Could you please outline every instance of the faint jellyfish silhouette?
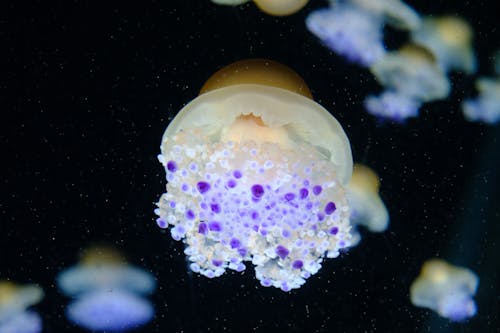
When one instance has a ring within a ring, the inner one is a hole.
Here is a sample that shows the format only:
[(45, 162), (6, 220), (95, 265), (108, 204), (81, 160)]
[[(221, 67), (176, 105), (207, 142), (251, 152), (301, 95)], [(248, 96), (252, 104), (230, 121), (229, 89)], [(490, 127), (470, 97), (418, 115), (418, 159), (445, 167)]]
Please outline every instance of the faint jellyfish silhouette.
[[(256, 6), (263, 12), (269, 15), (276, 16), (286, 16), (291, 15), (297, 12), (305, 6), (310, 0), (253, 0)], [(251, 0), (210, 0), (213, 2), (220, 5), (231, 5), (233, 6), (242, 4)]]
[(361, 238), (356, 226), (363, 226), (372, 232), (382, 232), (386, 230), (389, 223), (389, 214), (379, 194), (380, 182), (375, 172), (370, 168), (361, 164), (355, 164), (353, 170), (353, 174), (350, 182), (347, 187), (348, 199), (351, 210), (350, 221), (353, 226), (351, 246), (357, 246)]
[(428, 48), (435, 56), (438, 63), (445, 72), (453, 70), (458, 70), (463, 71), (468, 74), (474, 73), (477, 67), (475, 53), (472, 46), (473, 30), (471, 26), (462, 18), (455, 16), (445, 16), (441, 17), (425, 17), (420, 29), (413, 31), (411, 37), (413, 41)]
[(477, 121), (492, 124), (498, 123), (500, 120), (500, 78), (488, 78), (484, 77), (478, 79), (476, 82), (476, 87), (479, 93), (478, 97), (474, 99), (467, 99), (462, 104), (462, 110), (466, 119), (470, 121)]
[(384, 118), (389, 118), (396, 121), (403, 121), (410, 117), (414, 117), (418, 115), (418, 109), (423, 103), (444, 98), (450, 93), (450, 84), (445, 74), (435, 61), (434, 57), (427, 49), (415, 44), (408, 44), (403, 46), (400, 50), (387, 53), (382, 59), (374, 64), (370, 69), (377, 79), (387, 90), (381, 96), (368, 96), (365, 102), (365, 107), (370, 114)]
[(383, 27), (387, 23), (401, 29), (417, 29), (420, 24), (420, 19), (417, 13), (400, 1), (394, 0), (354, 0), (350, 1), (333, 1), (331, 7), (314, 11), (306, 18), (306, 26), (313, 34), (319, 38), (326, 47), (346, 58), (350, 61), (367, 67), (380, 60), (386, 53), (383, 43)]
[(476, 306), (472, 297), (475, 295), (478, 284), (478, 278), (473, 272), (466, 268), (454, 266), (440, 259), (432, 259), (425, 262), (421, 270), (420, 274), (412, 284), (410, 288), (410, 294), (411, 302), (416, 306), (421, 307), (425, 307), (437, 312), (441, 316), (447, 318), (452, 321), (462, 321), (476, 314)]
[(474, 99), (467, 99), (462, 102), (462, 110), (466, 119), (470, 121), (483, 122), (491, 124), (499, 123), (500, 119), (500, 50), (493, 54), (493, 69), (497, 77), (482, 77), (476, 80), (476, 88), (478, 92), (478, 96)]
[(35, 312), (26, 309), (41, 301), (44, 295), (43, 290), (36, 285), (20, 286), (8, 281), (0, 281), (0, 333), (36, 333), (42, 331), (42, 321), (39, 315)]
[(220, 276), (228, 269), (239, 271), (245, 270), (245, 261), (251, 261), (262, 285), (278, 287), (285, 291), (300, 287), (307, 278), (318, 271), (324, 256), (337, 257), (340, 249), (348, 246), (350, 238), (349, 212), (344, 186), (351, 179), (352, 161), (349, 143), (339, 123), (323, 108), (311, 99), (311, 93), (301, 78), (288, 67), (269, 60), (255, 59), (234, 63), (215, 73), (202, 88), (200, 95), (181, 110), (168, 127), (163, 137), (159, 159), (166, 171), (167, 192), (161, 196), (156, 212), (158, 225), (163, 228), (170, 226), (173, 239), (184, 241), (192, 270), (210, 278)]
[(142, 298), (141, 295), (153, 293), (156, 284), (154, 279), (150, 274), (139, 268), (129, 265), (115, 249), (107, 247), (94, 247), (85, 251), (80, 263), (61, 272), (57, 278), (58, 287), (65, 295), (76, 298), (68, 307), (66, 313), (69, 320), (75, 324), (90, 330), (125, 331), (145, 324), (153, 318), (154, 312), (152, 304), (147, 300)]

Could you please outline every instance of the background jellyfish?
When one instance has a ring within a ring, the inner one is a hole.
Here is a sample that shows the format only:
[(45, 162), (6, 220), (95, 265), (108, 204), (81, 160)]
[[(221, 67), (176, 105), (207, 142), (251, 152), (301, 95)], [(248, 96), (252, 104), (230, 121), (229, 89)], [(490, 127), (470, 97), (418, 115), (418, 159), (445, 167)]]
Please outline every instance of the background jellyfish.
[(475, 54), (472, 45), (473, 30), (467, 22), (460, 17), (452, 16), (445, 16), (441, 17), (425, 17), (420, 28), (412, 32), (411, 37), (413, 41), (426, 47), (435, 55), (438, 63), (445, 72), (452, 70), (460, 70), (470, 74), (475, 72), (477, 67)]
[(466, 268), (454, 266), (440, 259), (432, 259), (425, 262), (421, 270), (420, 274), (412, 284), (410, 288), (410, 295), (411, 301), (415, 306), (424, 307), (434, 310), (440, 315), (452, 321), (462, 321), (476, 314), (476, 306), (472, 297), (475, 295), (478, 284), (478, 277), (473, 272)]
[(183, 109), (169, 125), (163, 137), (159, 159), (166, 171), (167, 192), (161, 196), (156, 212), (159, 216), (158, 225), (163, 228), (169, 227), (173, 239), (184, 241), (192, 270), (210, 278), (222, 275), (227, 269), (243, 271), (248, 260), (255, 266), (256, 276), (263, 286), (273, 286), (286, 291), (300, 287), (307, 278), (318, 271), (324, 256), (337, 257), (340, 249), (349, 245), (349, 212), (344, 187), (351, 177), (352, 161), (349, 143), (339, 123), (325, 110), (309, 98), (310, 92), (301, 78), (289, 68), (271, 61), (258, 59), (234, 63), (216, 73), (202, 88), (202, 94)]
[(43, 297), (43, 292), (41, 288), (35, 285), (19, 286), (11, 282), (5, 281), (0, 281), (0, 333), (9, 333), (13, 332), (20, 333), (36, 333), (42, 331), (42, 321), (39, 315), (32, 311), (27, 310), (27, 308), (41, 301)]
[(418, 45), (412, 44), (407, 44), (399, 50), (388, 53), (379, 61), (374, 64), (370, 69), (377, 79), (387, 90), (379, 96), (368, 96), (365, 102), (365, 107), (369, 113), (373, 115), (392, 119), (398, 121), (402, 121), (408, 118), (417, 116), (420, 105), (426, 102), (444, 98), (449, 94), (450, 88), (449, 82), (445, 74), (437, 64), (432, 54), (426, 49)]
[[(277, 16), (285, 16), (293, 14), (297, 12), (305, 6), (310, 0), (253, 0), (256, 6), (263, 12), (270, 15)], [(239, 5), (250, 1), (252, 0), (210, 0), (216, 4), (225, 5)]]
[(493, 56), (493, 67), (496, 77), (489, 78), (487, 77), (481, 77), (476, 82), (476, 88), (480, 94), (474, 99), (467, 99), (462, 102), (462, 110), (466, 119), (470, 121), (486, 122), (484, 123), (494, 124), (500, 121), (500, 53), (498, 50)]
[(87, 250), (79, 264), (60, 273), (57, 279), (58, 286), (64, 294), (76, 299), (67, 307), (67, 318), (75, 324), (91, 330), (124, 331), (145, 324), (153, 318), (154, 312), (152, 304), (140, 295), (152, 293), (155, 288), (155, 282), (153, 277), (145, 271), (127, 264), (123, 258), (115, 249), (99, 247)]
[(400, 1), (378, 0), (369, 1), (363, 0), (354, 0), (350, 1), (333, 1), (330, 7), (312, 12), (306, 19), (306, 26), (316, 36), (331, 50), (345, 57), (350, 61), (367, 67), (380, 60), (386, 52), (383, 43), (383, 27), (386, 22), (400, 28), (407, 29), (416, 29), (419, 25), (419, 16), (410, 8)]
[(355, 226), (362, 225), (372, 232), (381, 232), (385, 231), (389, 223), (389, 214), (379, 194), (380, 181), (374, 171), (368, 167), (360, 164), (355, 164), (353, 170), (352, 178), (347, 187), (349, 205), (351, 210), (350, 221), (353, 226), (351, 246), (356, 246), (360, 240), (360, 235)]

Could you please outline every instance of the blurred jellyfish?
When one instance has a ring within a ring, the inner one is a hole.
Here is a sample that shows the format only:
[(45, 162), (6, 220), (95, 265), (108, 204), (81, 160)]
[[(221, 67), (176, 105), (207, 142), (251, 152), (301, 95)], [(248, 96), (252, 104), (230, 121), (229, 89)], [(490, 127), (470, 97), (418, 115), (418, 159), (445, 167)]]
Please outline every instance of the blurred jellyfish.
[[(305, 6), (310, 0), (253, 0), (257, 7), (263, 12), (270, 15), (277, 16), (285, 16), (293, 14), (297, 12)], [(225, 5), (230, 5), (234, 6), (242, 4), (251, 1), (249, 0), (210, 0), (216, 4)]]
[(111, 290), (118, 289), (140, 294), (148, 294), (153, 292), (155, 288), (155, 280), (151, 275), (140, 268), (128, 265), (123, 257), (115, 250), (111, 248), (102, 247), (90, 248), (85, 252), (80, 263), (61, 272), (57, 278), (57, 284), (61, 291), (66, 295), (72, 297), (91, 291), (100, 290)]
[(379, 61), (374, 64), (370, 69), (381, 85), (382, 85), (388, 90), (378, 97), (370, 96), (365, 100), (365, 107), (368, 112), (376, 116), (392, 119), (398, 121), (402, 121), (410, 117), (414, 117), (418, 115), (418, 109), (422, 103), (444, 98), (450, 93), (450, 84), (446, 76), (439, 66), (437, 65), (433, 56), (427, 49), (415, 44), (407, 44), (399, 50), (388, 53)]
[(380, 182), (375, 172), (368, 167), (360, 164), (355, 164), (353, 170), (352, 178), (347, 187), (348, 199), (351, 210), (350, 221), (353, 226), (351, 246), (356, 246), (360, 240), (360, 235), (355, 226), (362, 225), (372, 232), (381, 232), (385, 231), (389, 223), (389, 214), (379, 194)]
[(476, 81), (476, 86), (479, 93), (478, 97), (475, 99), (467, 99), (462, 104), (463, 113), (467, 120), (472, 121), (480, 121), (492, 124), (496, 123), (500, 121), (500, 78), (481, 78)]
[(413, 41), (426, 47), (435, 55), (438, 63), (445, 72), (452, 70), (460, 70), (470, 74), (475, 72), (477, 67), (475, 54), (472, 45), (473, 31), (469, 24), (460, 17), (452, 16), (446, 16), (437, 18), (429, 17), (424, 19), (420, 29), (413, 32), (411, 37)]
[(154, 309), (149, 301), (140, 297), (140, 295), (152, 293), (155, 288), (155, 280), (150, 274), (139, 268), (128, 265), (120, 254), (112, 248), (98, 247), (86, 251), (80, 263), (61, 272), (57, 278), (57, 283), (62, 292), (68, 296), (77, 298), (67, 308), (67, 318), (74, 323), (90, 330), (124, 331), (144, 324), (151, 320), (154, 314)]
[(154, 315), (154, 309), (150, 302), (130, 292), (118, 289), (114, 290), (99, 290), (94, 292), (90, 292), (83, 295), (69, 305), (66, 312), (69, 320), (74, 323), (89, 330), (96, 331), (109, 331), (120, 332), (141, 326), (150, 321)]
[(386, 22), (399, 28), (408, 29), (414, 29), (419, 26), (420, 20), (417, 13), (400, 1), (396, 0), (352, 0), (350, 1), (332, 1), (331, 7), (312, 12), (306, 19), (306, 26), (316, 36), (331, 50), (345, 57), (350, 61), (367, 67), (380, 60), (386, 52), (383, 43), (383, 27)]
[(433, 310), (443, 317), (447, 318), (452, 321), (462, 321), (476, 314), (476, 306), (472, 296), (475, 295), (478, 284), (478, 278), (473, 272), (466, 268), (454, 266), (440, 259), (432, 259), (425, 262), (418, 277), (412, 284), (410, 290), (410, 295), (411, 301), (415, 306), (428, 308)]
[(173, 239), (184, 241), (192, 270), (210, 278), (220, 276), (228, 269), (243, 271), (247, 260), (255, 264), (256, 276), (262, 285), (278, 287), (285, 291), (300, 287), (307, 278), (319, 270), (324, 256), (335, 257), (339, 255), (339, 250), (348, 246), (350, 238), (349, 212), (344, 186), (351, 179), (352, 165), (350, 145), (340, 124), (323, 108), (312, 100), (310, 92), (302, 79), (288, 67), (268, 60), (256, 59), (234, 63), (215, 73), (203, 87), (200, 95), (181, 110), (168, 127), (162, 139), (160, 161), (166, 169), (167, 192), (161, 196), (156, 212), (158, 225), (163, 228), (170, 226)]
[(19, 286), (11, 282), (5, 281), (0, 281), (0, 333), (36, 333), (42, 331), (42, 321), (39, 315), (32, 311), (27, 311), (27, 308), (39, 302), (43, 297), (43, 292), (41, 288), (35, 285)]

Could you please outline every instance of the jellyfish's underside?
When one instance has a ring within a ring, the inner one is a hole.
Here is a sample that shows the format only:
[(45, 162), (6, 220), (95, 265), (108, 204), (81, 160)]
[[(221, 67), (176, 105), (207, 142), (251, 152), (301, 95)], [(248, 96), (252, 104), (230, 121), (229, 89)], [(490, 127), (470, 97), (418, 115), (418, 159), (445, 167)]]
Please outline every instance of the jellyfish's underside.
[(368, 11), (356, 7), (350, 4), (340, 3), (329, 8), (314, 11), (306, 18), (306, 25), (309, 30), (320, 39), (325, 46), (352, 62), (357, 63), (363, 66), (369, 66), (383, 57), (385, 53), (385, 49), (383, 45), (383, 18)]
[(468, 269), (451, 265), (444, 261), (439, 259), (431, 259), (424, 263), (420, 274), (412, 284), (410, 290), (410, 295), (411, 301), (415, 306), (424, 307), (434, 310), (440, 315), (453, 321), (462, 321), (476, 314), (476, 306), (472, 297), (475, 295), (478, 284), (478, 279), (476, 275)]
[(163, 137), (159, 159), (167, 173), (167, 193), (162, 195), (156, 212), (160, 217), (157, 221), (161, 228), (170, 225), (172, 237), (177, 240), (183, 239), (187, 246), (185, 252), (192, 262), (191, 269), (208, 277), (220, 276), (227, 268), (239, 271), (245, 269), (244, 261), (251, 261), (256, 267), (256, 276), (264, 286), (272, 285), (287, 291), (299, 287), (312, 274), (317, 272), (324, 255), (335, 257), (340, 249), (347, 246), (349, 241), (348, 207), (343, 187), (351, 178), (352, 162), (349, 143), (340, 125), (328, 112), (310, 99), (280, 88), (251, 84), (240, 84), (225, 87), (203, 94), (187, 105), (170, 124)]
[(140, 326), (150, 321), (154, 315), (154, 310), (152, 304), (147, 300), (125, 291), (124, 290), (100, 290), (88, 293), (84, 295), (70, 304), (67, 309), (67, 316), (69, 320), (77, 325), (81, 326), (93, 331), (107, 331), (120, 332)]

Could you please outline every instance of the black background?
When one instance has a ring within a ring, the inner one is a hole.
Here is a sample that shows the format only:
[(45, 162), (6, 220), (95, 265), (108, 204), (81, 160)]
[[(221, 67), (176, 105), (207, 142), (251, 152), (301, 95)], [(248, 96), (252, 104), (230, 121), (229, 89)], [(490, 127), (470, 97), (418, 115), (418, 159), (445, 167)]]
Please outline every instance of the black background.
[[(66, 1), (3, 4), (0, 32), (2, 40), (1, 118), (0, 277), (23, 283), (40, 282), (47, 295), (35, 308), (43, 318), (45, 332), (82, 332), (64, 319), (66, 299), (53, 283), (57, 273), (76, 262), (80, 250), (93, 243), (106, 241), (124, 251), (131, 262), (148, 270), (158, 279), (158, 289), (152, 297), (157, 315), (151, 323), (137, 332), (221, 332), (226, 331), (289, 332), (498, 332), (499, 297), (500, 186), (500, 127), (466, 122), (459, 109), (460, 100), (474, 94), (473, 78), (456, 72), (452, 77), (453, 92), (448, 99), (423, 106), (420, 117), (401, 125), (379, 122), (363, 110), (362, 99), (369, 93), (381, 90), (368, 71), (348, 63), (325, 48), (305, 29), (304, 19), (311, 10), (326, 6), (326, 1), (313, 1), (297, 15), (284, 18), (267, 17), (250, 4), (234, 8), (213, 5), (209, 0), (143, 1), (134, 6), (102, 2)], [(382, 178), (381, 193), (391, 215), (390, 229), (382, 234), (366, 234), (361, 244), (339, 258), (326, 261), (322, 269), (301, 288), (288, 293), (260, 286), (250, 267), (244, 274), (230, 273), (213, 280), (188, 272), (182, 245), (155, 225), (154, 206), (165, 186), (164, 172), (156, 159), (162, 133), (176, 112), (196, 96), (201, 85), (214, 71), (231, 62), (250, 57), (265, 57), (285, 63), (302, 75), (318, 101), (340, 121), (351, 141), (354, 159), (372, 166)], [(481, 277), (477, 297), (478, 315), (464, 324), (451, 324), (433, 312), (410, 305), (409, 286), (425, 260), (437, 256), (472, 269)], [(460, 13), (475, 27), (475, 45), (480, 60), (479, 75), (491, 74), (490, 53), (500, 47), (496, 1), (407, 1), (424, 14)], [(387, 46), (396, 48), (406, 36), (402, 33), (387, 30)]]

